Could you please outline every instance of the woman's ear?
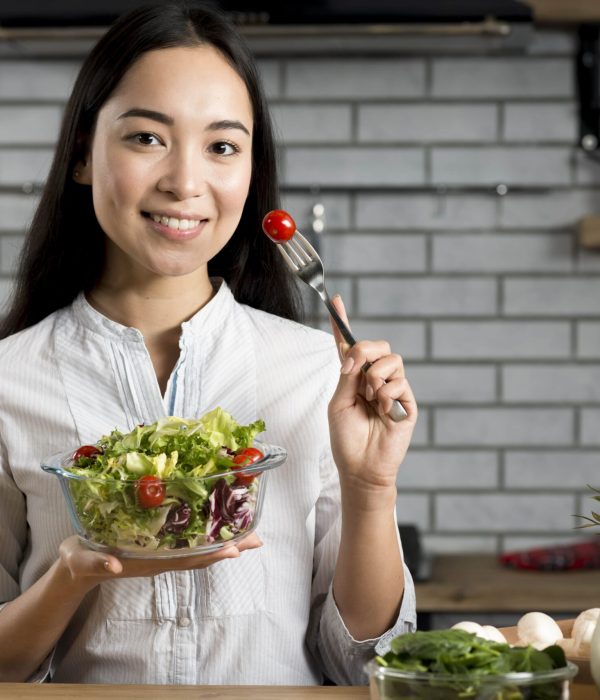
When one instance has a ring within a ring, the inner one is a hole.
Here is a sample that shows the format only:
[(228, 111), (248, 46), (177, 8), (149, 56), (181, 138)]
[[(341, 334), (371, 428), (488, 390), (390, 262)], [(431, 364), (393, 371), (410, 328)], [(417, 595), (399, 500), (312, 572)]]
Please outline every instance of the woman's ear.
[(91, 155), (90, 148), (90, 138), (85, 134), (80, 132), (76, 139), (76, 150), (75, 155), (79, 157), (73, 169), (72, 176), (73, 180), (78, 184), (85, 185), (92, 185)]
[(92, 173), (91, 162), (89, 158), (88, 158), (77, 161), (72, 174), (73, 179), (77, 184), (86, 185), (92, 185)]

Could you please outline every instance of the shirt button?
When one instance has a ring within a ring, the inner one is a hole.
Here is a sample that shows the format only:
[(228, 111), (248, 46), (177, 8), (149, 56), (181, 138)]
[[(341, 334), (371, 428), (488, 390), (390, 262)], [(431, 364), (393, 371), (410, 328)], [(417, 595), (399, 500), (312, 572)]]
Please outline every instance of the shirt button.
[(191, 621), (189, 618), (185, 617), (181, 618), (180, 618), (178, 623), (180, 627), (187, 627), (191, 625)]

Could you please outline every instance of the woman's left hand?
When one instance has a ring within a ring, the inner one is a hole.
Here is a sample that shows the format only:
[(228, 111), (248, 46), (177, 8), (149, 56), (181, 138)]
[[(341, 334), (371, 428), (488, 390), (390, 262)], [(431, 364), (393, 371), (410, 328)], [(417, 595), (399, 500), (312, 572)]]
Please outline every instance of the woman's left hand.
[[(395, 492), (398, 468), (406, 453), (417, 419), (417, 405), (411, 389), (406, 379), (401, 356), (392, 353), (389, 344), (384, 341), (360, 341), (350, 348), (332, 321), (333, 332), (342, 358), (340, 380), (328, 408), (331, 443), (334, 458), (338, 467), (343, 492), (355, 494), (360, 499), (379, 494)], [(400, 422), (394, 422), (388, 415), (394, 399), (400, 401), (408, 416)], [(347, 318), (341, 297), (335, 296), (333, 302), (340, 316), (347, 322)], [(373, 365), (365, 373), (361, 369), (367, 361)]]

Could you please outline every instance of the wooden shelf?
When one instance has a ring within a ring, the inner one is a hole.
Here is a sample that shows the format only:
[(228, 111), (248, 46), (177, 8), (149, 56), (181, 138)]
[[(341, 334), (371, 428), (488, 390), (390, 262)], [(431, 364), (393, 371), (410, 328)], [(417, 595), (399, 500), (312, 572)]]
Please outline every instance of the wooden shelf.
[(536, 23), (575, 23), (600, 22), (600, 4), (599, 0), (526, 0), (527, 4), (533, 9)]
[(580, 220), (578, 227), (578, 242), (581, 247), (587, 249), (600, 249), (600, 216), (596, 215), (591, 215)]
[(599, 605), (600, 570), (586, 570), (551, 572), (516, 570), (501, 566), (494, 555), (437, 555), (433, 562), (431, 580), (416, 585), (417, 609), (419, 613), (432, 613), (453, 612), (522, 613), (532, 611), (551, 613), (579, 612)]

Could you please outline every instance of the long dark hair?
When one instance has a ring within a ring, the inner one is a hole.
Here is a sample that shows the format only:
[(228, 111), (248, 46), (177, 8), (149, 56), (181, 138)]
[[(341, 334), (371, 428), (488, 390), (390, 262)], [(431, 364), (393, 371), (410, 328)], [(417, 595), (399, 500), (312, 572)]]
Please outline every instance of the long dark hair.
[(277, 207), (279, 199), (274, 141), (268, 109), (254, 60), (234, 27), (214, 8), (187, 2), (169, 2), (139, 8), (121, 17), (96, 45), (83, 64), (66, 107), (54, 159), (36, 212), (25, 240), (10, 308), (0, 327), (0, 339), (28, 327), (68, 304), (82, 291), (89, 291), (98, 281), (104, 265), (105, 236), (94, 214), (91, 188), (74, 184), (72, 176), (75, 165), (83, 156), (100, 110), (127, 71), (142, 54), (151, 50), (182, 46), (211, 45), (220, 51), (244, 81), (252, 103), (254, 123), (252, 151), (253, 173), (248, 197), (238, 227), (228, 243), (208, 264), (209, 275), (224, 277), (238, 301), (283, 317), (301, 320), (301, 300), (294, 282), (275, 246), (261, 231), (261, 220), (266, 212)]

